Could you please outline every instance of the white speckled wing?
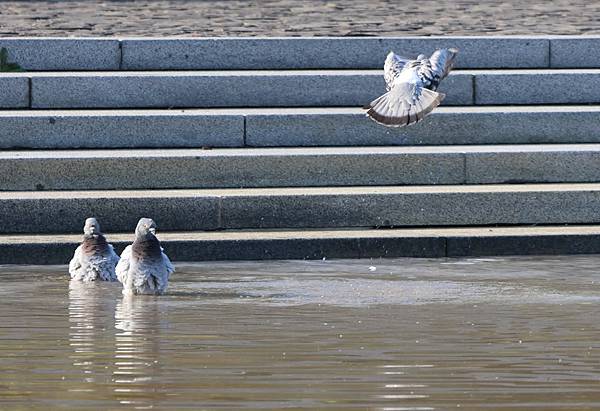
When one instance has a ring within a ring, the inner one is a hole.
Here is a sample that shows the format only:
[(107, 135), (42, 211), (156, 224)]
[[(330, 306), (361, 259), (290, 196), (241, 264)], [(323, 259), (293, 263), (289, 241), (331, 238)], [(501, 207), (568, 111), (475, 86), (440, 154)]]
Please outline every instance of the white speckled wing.
[(107, 267), (106, 271), (108, 275), (106, 279), (110, 281), (114, 281), (117, 280), (116, 273), (116, 266), (120, 260), (119, 256), (116, 254), (112, 245), (108, 243), (108, 248), (107, 253), (105, 257), (106, 261), (105, 266)]
[(384, 77), (388, 91), (392, 88), (394, 81), (400, 74), (410, 60), (406, 58), (402, 57), (398, 55), (391, 51), (387, 56), (384, 65)]
[(431, 66), (434, 75), (438, 78), (437, 81), (438, 83), (446, 77), (453, 68), (454, 60), (459, 50), (455, 48), (451, 48), (449, 49), (441, 49), (437, 50), (432, 54), (430, 58)]
[(76, 249), (74, 253), (74, 255), (69, 264), (69, 273), (72, 279), (73, 278), (79, 278), (81, 274), (80, 273), (81, 267), (82, 269), (81, 256), (81, 251), (82, 247), (80, 244)]
[(116, 266), (116, 275), (118, 280), (125, 286), (128, 282), (129, 276), (131, 253), (131, 244), (124, 249)]
[[(164, 269), (162, 278), (157, 278), (158, 282), (158, 286), (162, 293), (165, 291), (167, 287), (169, 278), (171, 274), (176, 270), (168, 257), (164, 252), (161, 252), (162, 260), (163, 258)], [(162, 251), (162, 247), (161, 250)]]

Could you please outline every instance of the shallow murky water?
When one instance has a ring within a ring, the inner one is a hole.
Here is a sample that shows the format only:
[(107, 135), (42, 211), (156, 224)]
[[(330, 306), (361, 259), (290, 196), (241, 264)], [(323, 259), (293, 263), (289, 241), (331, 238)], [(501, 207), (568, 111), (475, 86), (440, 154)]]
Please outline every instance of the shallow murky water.
[(179, 264), (167, 296), (123, 299), (118, 284), (70, 284), (61, 267), (0, 267), (0, 409), (291, 409), (385, 410), (510, 409), (598, 409), (600, 405), (600, 257), (564, 257), (443, 260), (369, 260)]

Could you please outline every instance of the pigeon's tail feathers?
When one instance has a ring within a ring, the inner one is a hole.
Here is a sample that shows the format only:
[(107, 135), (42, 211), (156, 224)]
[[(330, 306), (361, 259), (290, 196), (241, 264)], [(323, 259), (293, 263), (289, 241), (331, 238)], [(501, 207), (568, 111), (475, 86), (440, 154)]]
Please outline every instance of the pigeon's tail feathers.
[(422, 120), (428, 114), (441, 103), (445, 96), (444, 94), (433, 91), (408, 83), (398, 84), (385, 94), (376, 99), (366, 106), (368, 116), (375, 121), (380, 124), (391, 127), (400, 127), (412, 124)]

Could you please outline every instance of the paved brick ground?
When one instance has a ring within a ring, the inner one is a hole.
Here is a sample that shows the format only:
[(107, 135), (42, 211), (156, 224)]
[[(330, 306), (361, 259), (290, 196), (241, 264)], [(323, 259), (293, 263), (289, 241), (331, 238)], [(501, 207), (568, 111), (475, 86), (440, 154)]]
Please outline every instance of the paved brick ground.
[(225, 1), (155, 0), (125, 1), (34, 1), (0, 1), (0, 36), (279, 36), (388, 35), (392, 36), (411, 35), (544, 34), (600, 34), (600, 2), (585, 0), (539, 0), (525, 1), (521, 0), (503, 1), (477, 0), (442, 1), (438, 0), (363, 0), (331, 1), (307, 0)]

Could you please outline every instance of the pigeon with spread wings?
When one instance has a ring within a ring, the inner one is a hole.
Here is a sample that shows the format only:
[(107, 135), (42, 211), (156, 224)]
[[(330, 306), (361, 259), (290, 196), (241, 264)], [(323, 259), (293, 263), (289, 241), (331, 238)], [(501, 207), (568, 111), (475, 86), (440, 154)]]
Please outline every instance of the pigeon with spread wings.
[(368, 116), (378, 123), (391, 127), (399, 127), (412, 124), (421, 120), (442, 102), (445, 95), (436, 91), (439, 84), (448, 74), (452, 68), (459, 49), (453, 48), (436, 50), (428, 59), (425, 55), (419, 55), (415, 61), (407, 59), (390, 52), (387, 57), (384, 66), (384, 78), (386, 82), (388, 92), (374, 100), (366, 107)]

